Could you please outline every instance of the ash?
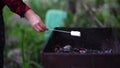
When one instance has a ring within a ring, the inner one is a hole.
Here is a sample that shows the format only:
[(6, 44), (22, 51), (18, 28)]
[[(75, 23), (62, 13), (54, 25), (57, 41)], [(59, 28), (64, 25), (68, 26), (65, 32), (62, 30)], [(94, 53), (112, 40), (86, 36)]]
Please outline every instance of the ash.
[(54, 49), (56, 53), (72, 53), (85, 54), (112, 54), (113, 50), (111, 49), (97, 50), (90, 49), (82, 48), (75, 48), (70, 45), (66, 45), (62, 47), (61, 47), (58, 45), (56, 45), (55, 49)]

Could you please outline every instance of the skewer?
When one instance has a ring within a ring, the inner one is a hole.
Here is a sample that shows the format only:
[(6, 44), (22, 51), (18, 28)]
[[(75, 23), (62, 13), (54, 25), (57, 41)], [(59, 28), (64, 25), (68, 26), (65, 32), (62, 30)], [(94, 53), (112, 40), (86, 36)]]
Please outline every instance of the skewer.
[(60, 30), (54, 29), (48, 29), (51, 30), (64, 33), (71, 33), (68, 31)]
[(70, 33), (71, 36), (76, 36), (80, 37), (81, 36), (81, 32), (79, 31), (69, 31), (71, 32), (62, 30), (52, 29), (48, 29), (51, 30), (56, 31), (64, 33)]

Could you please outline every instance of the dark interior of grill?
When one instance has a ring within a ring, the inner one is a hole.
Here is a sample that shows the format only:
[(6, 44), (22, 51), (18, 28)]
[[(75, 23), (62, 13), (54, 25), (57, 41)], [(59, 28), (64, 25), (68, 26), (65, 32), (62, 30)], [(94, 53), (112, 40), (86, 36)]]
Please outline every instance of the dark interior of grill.
[(46, 44), (44, 49), (44, 53), (54, 53), (54, 49), (56, 45), (61, 45), (59, 46), (64, 47), (66, 45), (71, 45), (72, 47), (79, 48), (83, 48), (95, 50), (101, 50), (108, 49), (112, 49), (113, 53), (112, 51), (112, 54), (120, 54), (120, 43), (119, 45), (120, 39), (120, 29), (118, 28), (68, 28), (60, 27), (62, 28), (58, 27), (60, 28), (56, 28), (54, 29), (69, 31), (80, 31), (81, 33), (81, 37), (71, 36), (71, 35), (67, 33), (63, 33), (55, 31), (53, 31)]

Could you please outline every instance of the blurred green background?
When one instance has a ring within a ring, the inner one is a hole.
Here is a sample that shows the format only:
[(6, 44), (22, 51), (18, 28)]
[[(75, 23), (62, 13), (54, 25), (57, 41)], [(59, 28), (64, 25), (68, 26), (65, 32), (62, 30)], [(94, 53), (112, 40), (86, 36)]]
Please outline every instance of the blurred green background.
[[(30, 6), (42, 19), (45, 23), (45, 16), (48, 10), (55, 9), (63, 10), (67, 12), (67, 19), (64, 20), (65, 27), (119, 27), (120, 25), (120, 0), (24, 0), (24, 2)], [(21, 18), (17, 15), (11, 12), (7, 6), (6, 5), (3, 11), (4, 11), (4, 17), (6, 33), (6, 45), (4, 53), (4, 58), (5, 62), (4, 67), (7, 68), (42, 68), (40, 56), (40, 52), (46, 41), (44, 41), (44, 32), (37, 32), (32, 28), (27, 20), (23, 18)]]

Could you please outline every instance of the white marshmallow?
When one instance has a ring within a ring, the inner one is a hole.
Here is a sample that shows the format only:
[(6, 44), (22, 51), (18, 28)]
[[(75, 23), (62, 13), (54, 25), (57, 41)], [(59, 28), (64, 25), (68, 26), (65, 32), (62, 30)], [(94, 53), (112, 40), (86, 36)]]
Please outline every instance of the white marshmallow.
[(72, 31), (70, 32), (71, 36), (79, 36), (80, 37), (81, 36), (81, 32), (77, 31)]

